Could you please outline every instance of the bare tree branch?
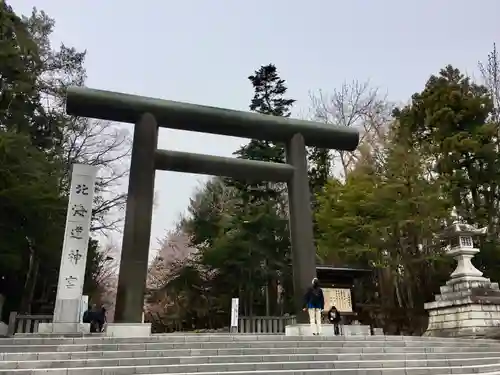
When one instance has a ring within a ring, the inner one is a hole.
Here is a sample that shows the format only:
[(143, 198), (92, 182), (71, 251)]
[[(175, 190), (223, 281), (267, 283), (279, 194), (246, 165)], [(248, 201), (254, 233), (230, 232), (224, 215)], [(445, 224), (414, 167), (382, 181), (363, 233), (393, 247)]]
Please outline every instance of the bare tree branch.
[(62, 138), (62, 144), (59, 144), (59, 139), (54, 139), (54, 150), (64, 166), (64, 173), (60, 182), (61, 193), (68, 194), (71, 166), (76, 163), (98, 166), (99, 170), (96, 192), (94, 215), (91, 229), (105, 234), (120, 229), (126, 195), (124, 188), (128, 172), (128, 164), (131, 148), (131, 137), (127, 130), (121, 126), (107, 122), (69, 116), (65, 114), (66, 89), (71, 86), (83, 86), (86, 78), (86, 71), (84, 67), (86, 52), (80, 52), (75, 49), (62, 44), (55, 50), (51, 44), (50, 38), (56, 22), (44, 12), (34, 8), (30, 17), (23, 19), (39, 48), (42, 70), (37, 83), (37, 89), (41, 94), (45, 112), (56, 134)]
[(69, 174), (73, 163), (82, 163), (99, 167), (98, 179), (96, 185), (96, 196), (94, 202), (93, 218), (91, 230), (106, 234), (111, 231), (120, 231), (120, 225), (123, 220), (123, 211), (126, 201), (126, 194), (125, 187), (128, 174), (128, 164), (131, 148), (131, 138), (127, 130), (106, 122), (81, 118), (70, 118), (72, 125), (66, 128), (64, 134), (64, 149), (66, 172), (61, 182), (62, 186), (69, 183)]
[[(315, 93), (310, 93), (311, 106), (312, 116), (314, 120), (329, 124), (350, 127), (355, 127), (359, 129), (361, 134), (360, 139), (360, 144), (366, 144), (374, 151), (381, 149), (382, 144), (388, 129), (392, 107), (388, 102), (386, 96), (381, 96), (378, 89), (371, 88), (368, 82), (354, 81), (350, 83), (344, 83), (339, 90), (334, 90), (332, 94), (327, 94), (321, 90)], [(359, 156), (359, 152), (335, 151), (336, 158), (340, 163), (342, 168), (341, 173), (342, 177), (345, 177)]]
[(484, 85), (488, 88), (493, 100), (495, 108), (492, 118), (493, 122), (500, 123), (500, 58), (495, 44), (493, 44), (493, 49), (488, 55), (486, 63), (479, 62), (478, 64), (482, 79)]

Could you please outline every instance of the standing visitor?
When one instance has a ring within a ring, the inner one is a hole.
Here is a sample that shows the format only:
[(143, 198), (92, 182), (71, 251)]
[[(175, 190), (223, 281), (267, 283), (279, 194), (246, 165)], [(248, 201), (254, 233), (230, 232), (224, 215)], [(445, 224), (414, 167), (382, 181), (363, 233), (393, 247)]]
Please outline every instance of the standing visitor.
[(304, 311), (308, 311), (309, 315), (310, 322), (311, 328), (313, 335), (319, 335), (321, 332), (321, 315), (324, 308), (324, 297), (323, 292), (319, 285), (319, 281), (316, 277), (312, 281), (312, 286), (308, 288), (305, 297), (305, 304)]
[(340, 328), (339, 324), (341, 320), (341, 317), (339, 312), (336, 308), (335, 306), (332, 306), (328, 313), (328, 319), (330, 323), (334, 324), (334, 331), (335, 335), (339, 335), (340, 333)]

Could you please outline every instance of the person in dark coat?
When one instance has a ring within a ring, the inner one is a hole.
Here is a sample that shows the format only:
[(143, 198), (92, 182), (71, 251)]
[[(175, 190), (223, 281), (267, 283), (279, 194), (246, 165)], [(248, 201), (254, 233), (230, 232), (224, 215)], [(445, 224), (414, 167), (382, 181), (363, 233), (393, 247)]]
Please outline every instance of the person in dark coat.
[(328, 312), (328, 319), (330, 323), (334, 324), (334, 331), (335, 335), (339, 335), (340, 333), (340, 327), (341, 317), (339, 312), (336, 308), (335, 306), (332, 306), (330, 310)]
[(90, 304), (85, 312), (84, 311), (82, 322), (90, 324), (92, 320), (92, 315), (91, 308)]
[(313, 335), (319, 335), (321, 332), (321, 318), (322, 312), (324, 308), (324, 297), (323, 292), (319, 285), (319, 281), (316, 277), (312, 281), (312, 286), (308, 288), (304, 298), (305, 306), (303, 310), (309, 312), (309, 317), (311, 328)]
[(83, 319), (83, 323), (90, 323), (90, 333), (99, 333), (103, 331), (104, 326), (106, 322), (106, 311), (104, 307), (99, 307), (95, 304), (93, 304), (92, 307), (87, 310), (84, 314)]

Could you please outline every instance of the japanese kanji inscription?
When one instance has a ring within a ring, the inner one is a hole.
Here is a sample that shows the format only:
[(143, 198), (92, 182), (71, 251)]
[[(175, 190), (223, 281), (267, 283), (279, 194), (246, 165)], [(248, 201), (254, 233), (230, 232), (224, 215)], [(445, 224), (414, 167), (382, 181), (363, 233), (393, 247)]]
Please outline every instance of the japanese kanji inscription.
[(80, 300), (82, 295), (89, 238), (90, 223), (91, 219), (93, 198), (94, 193), (97, 168), (93, 166), (83, 165), (78, 164), (73, 166), (73, 171), (71, 179), (71, 189), (70, 198), (68, 204), (68, 210), (61, 262), (57, 295), (56, 299), (65, 300)]

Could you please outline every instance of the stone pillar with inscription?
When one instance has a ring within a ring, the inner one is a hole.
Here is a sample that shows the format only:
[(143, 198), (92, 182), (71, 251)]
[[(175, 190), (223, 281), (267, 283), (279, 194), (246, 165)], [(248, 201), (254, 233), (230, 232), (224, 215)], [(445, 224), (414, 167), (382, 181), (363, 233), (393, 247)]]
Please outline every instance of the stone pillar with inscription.
[(52, 323), (40, 323), (38, 333), (88, 333), (90, 328), (88, 324), (81, 323), (81, 309), (86, 308), (81, 305), (87, 255), (92, 208), (97, 171), (97, 167), (88, 165), (74, 164), (72, 172), (70, 193), (59, 275), (53, 321)]

